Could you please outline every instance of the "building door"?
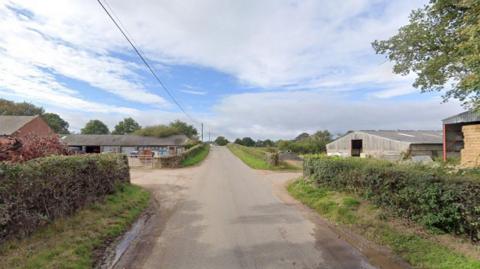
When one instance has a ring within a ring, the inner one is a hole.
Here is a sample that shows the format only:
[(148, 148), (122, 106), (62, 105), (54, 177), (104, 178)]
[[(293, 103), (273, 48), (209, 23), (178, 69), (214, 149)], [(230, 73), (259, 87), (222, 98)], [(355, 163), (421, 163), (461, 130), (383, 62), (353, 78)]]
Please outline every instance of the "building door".
[(363, 150), (363, 140), (359, 139), (353, 139), (355, 140), (351, 140), (351, 156), (354, 157), (360, 157), (361, 154)]
[(100, 151), (100, 146), (86, 146), (85, 151), (87, 153), (100, 153), (101, 149)]

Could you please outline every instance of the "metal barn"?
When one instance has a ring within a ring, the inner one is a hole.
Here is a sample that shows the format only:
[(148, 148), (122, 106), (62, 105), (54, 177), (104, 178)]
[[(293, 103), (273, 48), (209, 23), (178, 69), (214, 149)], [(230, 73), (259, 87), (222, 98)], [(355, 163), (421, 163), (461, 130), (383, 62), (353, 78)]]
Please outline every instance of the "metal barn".
[(372, 157), (390, 160), (399, 160), (416, 156), (428, 156), (434, 158), (442, 155), (442, 131), (423, 131), (401, 130), (365, 130), (363, 131), (353, 131), (335, 140), (327, 145), (327, 155), (332, 156), (359, 157)]

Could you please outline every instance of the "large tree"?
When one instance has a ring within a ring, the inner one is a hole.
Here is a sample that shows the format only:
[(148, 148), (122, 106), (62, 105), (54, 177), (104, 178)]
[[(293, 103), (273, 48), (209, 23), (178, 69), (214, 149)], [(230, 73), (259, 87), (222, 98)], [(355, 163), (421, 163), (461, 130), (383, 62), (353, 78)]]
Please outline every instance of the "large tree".
[(220, 146), (224, 146), (228, 144), (230, 142), (223, 136), (219, 136), (215, 139), (215, 143)]
[(465, 105), (478, 108), (480, 102), (480, 0), (430, 0), (430, 2), (422, 8), (413, 11), (410, 16), (409, 24), (400, 28), (397, 34), (387, 40), (373, 42), (373, 47), (378, 54), (385, 54), (394, 64), (394, 73), (406, 75), (413, 71), (417, 76), (414, 85), (422, 91), (445, 91), (444, 99), (455, 98), (461, 100)]
[(126, 118), (118, 123), (114, 128), (114, 129), (112, 132), (112, 134), (117, 134), (121, 135), (126, 134), (130, 134), (140, 129), (141, 129), (141, 127), (138, 122), (136, 122), (133, 118), (129, 117), (130, 118)]
[(192, 138), (196, 136), (197, 136), (198, 132), (196, 128), (192, 125), (190, 125), (182, 121), (178, 120), (175, 121), (170, 123), (169, 126), (176, 129), (181, 133), (186, 135), (187, 137)]
[(85, 126), (85, 127), (81, 129), (81, 134), (109, 134), (109, 130), (107, 126), (102, 121), (98, 120), (90, 120)]
[(55, 133), (60, 134), (69, 134), (69, 123), (61, 118), (58, 114), (52, 113), (45, 113), (41, 115), (41, 116), (49, 126), (53, 129)]

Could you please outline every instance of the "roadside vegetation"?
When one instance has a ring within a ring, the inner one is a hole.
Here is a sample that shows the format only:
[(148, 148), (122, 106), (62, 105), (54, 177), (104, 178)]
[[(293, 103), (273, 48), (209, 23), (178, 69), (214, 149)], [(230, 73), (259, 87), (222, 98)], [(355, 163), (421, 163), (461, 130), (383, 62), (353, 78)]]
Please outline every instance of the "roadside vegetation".
[(400, 164), (371, 159), (345, 158), (335, 158), (317, 155), (305, 157), (304, 178), (288, 185), (289, 192), (296, 198), (314, 209), (322, 215), (335, 222), (350, 226), (355, 231), (378, 243), (389, 246), (393, 251), (417, 268), (480, 268), (479, 230), (480, 210), (480, 183), (476, 172), (446, 170), (444, 167), (429, 167), (420, 165)]
[(148, 205), (150, 194), (137, 186), (127, 184), (118, 186), (115, 193), (106, 197), (103, 201), (99, 201), (81, 210), (69, 217), (61, 218), (35, 232), (30, 236), (22, 240), (10, 240), (0, 246), (0, 268), (29, 268), (33, 269), (40, 268), (50, 269), (57, 268), (92, 268), (97, 257), (95, 253), (103, 248), (110, 241), (125, 232)]
[[(278, 154), (275, 148), (258, 148), (248, 147), (236, 144), (229, 144), (227, 146), (230, 151), (246, 164), (250, 167), (254, 169), (269, 170), (299, 170), (302, 168), (285, 162), (278, 161)], [(277, 161), (278, 165), (273, 165), (271, 159), (273, 158), (277, 158), (276, 163)]]
[(210, 145), (206, 144), (205, 144), (198, 146), (198, 149), (192, 149), (193, 152), (189, 153), (186, 158), (182, 160), (181, 165), (182, 167), (186, 167), (196, 165), (200, 163), (208, 156), (210, 149)]

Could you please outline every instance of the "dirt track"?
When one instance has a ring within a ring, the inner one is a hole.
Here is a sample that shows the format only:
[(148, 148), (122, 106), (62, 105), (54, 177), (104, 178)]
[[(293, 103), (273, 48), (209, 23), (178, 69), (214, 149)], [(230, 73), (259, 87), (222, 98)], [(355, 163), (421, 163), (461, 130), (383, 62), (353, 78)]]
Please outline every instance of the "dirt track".
[[(168, 170), (132, 170), (132, 181), (153, 191), (155, 201), (150, 218), (138, 241), (130, 247), (117, 264), (116, 268), (189, 268), (203, 268), (207, 269), (224, 268), (344, 268), (375, 268), (379, 265), (384, 268), (402, 268), (402, 266), (385, 257), (383, 252), (376, 252), (369, 249), (369, 259), (341, 238), (336, 230), (310, 211), (296, 202), (286, 194), (283, 185), (287, 180), (300, 176), (300, 174), (259, 171), (250, 169), (223, 147), (213, 147), (211, 153), (201, 166), (186, 169)], [(376, 266), (371, 265), (372, 260)]]

